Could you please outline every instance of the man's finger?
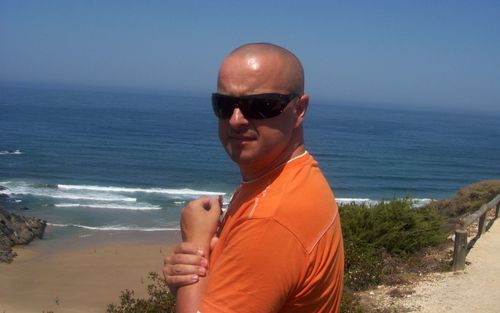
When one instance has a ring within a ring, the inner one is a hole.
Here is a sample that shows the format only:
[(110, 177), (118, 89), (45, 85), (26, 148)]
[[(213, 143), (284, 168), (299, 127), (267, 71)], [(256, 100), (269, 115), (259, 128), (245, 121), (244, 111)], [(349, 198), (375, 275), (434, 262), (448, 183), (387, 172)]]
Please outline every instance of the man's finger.
[(188, 254), (172, 253), (172, 254), (164, 258), (164, 265), (175, 265), (179, 264), (190, 265), (194, 265), (206, 267), (208, 263), (207, 259), (203, 257), (196, 255)]
[(198, 247), (198, 246), (192, 243), (187, 242), (183, 242), (174, 247), (173, 252), (176, 254), (190, 254), (194, 255), (203, 256), (204, 254), (203, 250), (199, 248)]
[(214, 197), (210, 199), (210, 208), (209, 213), (212, 215), (219, 217), (221, 213), (221, 207), (220, 198), (218, 197)]
[(205, 267), (201, 266), (193, 265), (177, 264), (175, 265), (168, 265), (164, 267), (164, 274), (167, 276), (176, 276), (193, 275), (197, 275), (202, 277), (206, 276), (207, 272), (207, 270)]
[(221, 196), (215, 196), (217, 197), (213, 197), (210, 199), (210, 203), (211, 209), (215, 209), (213, 208), (220, 210), (221, 206)]
[(177, 276), (165, 276), (165, 280), (167, 284), (172, 291), (172, 289), (174, 290), (182, 286), (183, 286), (195, 283), (199, 281), (199, 276), (197, 275), (179, 275)]

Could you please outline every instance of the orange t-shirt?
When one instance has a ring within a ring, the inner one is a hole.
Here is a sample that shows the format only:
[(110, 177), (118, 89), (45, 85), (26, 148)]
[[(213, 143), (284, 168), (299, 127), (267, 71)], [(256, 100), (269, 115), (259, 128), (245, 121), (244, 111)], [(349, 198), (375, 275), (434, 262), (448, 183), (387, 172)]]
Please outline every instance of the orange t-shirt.
[(344, 257), (340, 221), (337, 206), (332, 191), (312, 156), (306, 153), (281, 167), (254, 181), (242, 183), (240, 187), (235, 193), (228, 209), (218, 243), (211, 253), (208, 286), (200, 307), (201, 313), (218, 312), (247, 312), (251, 313), (280, 312), (338, 312), (342, 293)]

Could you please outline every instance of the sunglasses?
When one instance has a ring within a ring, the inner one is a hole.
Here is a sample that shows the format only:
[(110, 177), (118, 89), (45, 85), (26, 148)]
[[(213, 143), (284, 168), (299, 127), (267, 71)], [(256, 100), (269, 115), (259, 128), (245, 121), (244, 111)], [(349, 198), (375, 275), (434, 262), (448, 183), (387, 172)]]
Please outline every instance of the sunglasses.
[(282, 113), (288, 104), (295, 98), (300, 96), (294, 93), (286, 95), (275, 93), (270, 93), (250, 95), (238, 97), (220, 94), (218, 93), (212, 93), (212, 106), (215, 114), (218, 118), (225, 119), (231, 118), (235, 108), (239, 108), (245, 118), (250, 119), (266, 119), (275, 117)]

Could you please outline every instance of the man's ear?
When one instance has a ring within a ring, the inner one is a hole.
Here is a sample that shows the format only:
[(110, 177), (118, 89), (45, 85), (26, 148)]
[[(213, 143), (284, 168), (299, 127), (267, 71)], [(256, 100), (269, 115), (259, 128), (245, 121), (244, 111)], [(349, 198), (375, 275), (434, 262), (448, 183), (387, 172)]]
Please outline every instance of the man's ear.
[(303, 94), (305, 95), (300, 96), (297, 101), (296, 100), (294, 105), (295, 109), (296, 117), (295, 128), (296, 128), (302, 125), (304, 120), (305, 115), (308, 107), (309, 100), (309, 96), (307, 94)]

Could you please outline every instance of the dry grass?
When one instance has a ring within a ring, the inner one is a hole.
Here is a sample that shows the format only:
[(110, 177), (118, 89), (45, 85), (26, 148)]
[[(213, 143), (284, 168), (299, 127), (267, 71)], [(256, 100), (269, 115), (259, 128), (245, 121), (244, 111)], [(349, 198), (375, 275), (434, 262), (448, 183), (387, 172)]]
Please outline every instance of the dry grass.
[(490, 201), (497, 195), (500, 194), (500, 180), (485, 180), (466, 186), (461, 189), (450, 199), (445, 199), (432, 202), (429, 206), (437, 209), (443, 215), (451, 219), (455, 219), (479, 209), (481, 205)]

